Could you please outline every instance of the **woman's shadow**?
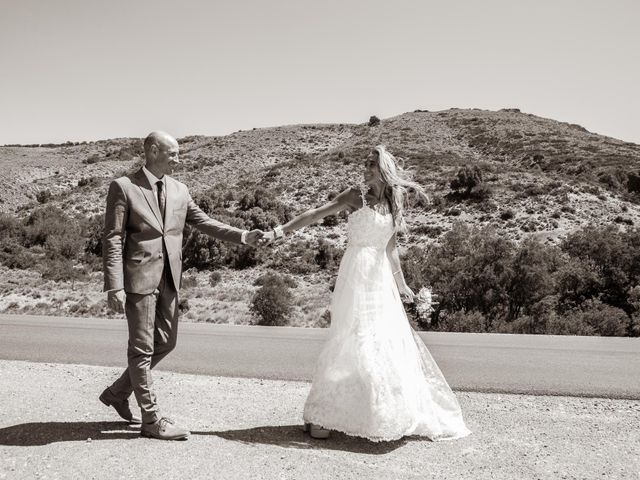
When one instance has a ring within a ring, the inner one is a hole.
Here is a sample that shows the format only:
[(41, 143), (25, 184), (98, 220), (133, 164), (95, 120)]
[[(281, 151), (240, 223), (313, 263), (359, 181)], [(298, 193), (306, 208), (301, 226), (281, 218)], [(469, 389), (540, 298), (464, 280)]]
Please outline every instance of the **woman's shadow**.
[(0, 445), (15, 446), (40, 446), (57, 442), (74, 441), (125, 439), (134, 439), (140, 437), (140, 430), (123, 422), (36, 422), (27, 423), (0, 428)]
[(330, 438), (325, 440), (314, 439), (304, 432), (301, 425), (287, 425), (285, 426), (266, 426), (235, 430), (204, 432), (206, 431), (192, 431), (192, 435), (208, 435), (217, 436), (221, 438), (246, 444), (260, 444), (275, 445), (286, 448), (303, 449), (314, 449), (337, 450), (359, 453), (376, 455), (389, 453), (401, 447), (413, 439), (409, 437), (394, 441), (382, 442), (374, 442), (363, 438), (345, 435), (339, 432), (332, 432)]

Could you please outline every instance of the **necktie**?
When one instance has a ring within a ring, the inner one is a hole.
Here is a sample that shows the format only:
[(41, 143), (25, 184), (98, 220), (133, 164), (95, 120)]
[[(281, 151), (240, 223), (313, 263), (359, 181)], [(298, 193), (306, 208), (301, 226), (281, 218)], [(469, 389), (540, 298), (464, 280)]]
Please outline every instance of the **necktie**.
[(157, 194), (158, 204), (160, 211), (162, 219), (164, 219), (165, 213), (165, 198), (163, 190), (163, 185), (164, 185), (162, 181), (158, 181), (157, 184)]

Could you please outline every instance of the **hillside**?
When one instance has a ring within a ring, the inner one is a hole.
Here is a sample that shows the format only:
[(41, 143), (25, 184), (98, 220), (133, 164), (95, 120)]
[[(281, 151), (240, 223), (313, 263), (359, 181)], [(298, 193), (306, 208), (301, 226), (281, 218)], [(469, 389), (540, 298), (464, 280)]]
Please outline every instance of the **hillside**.
[[(411, 212), (411, 223), (433, 236), (446, 231), (453, 221), (461, 219), (473, 225), (492, 224), (512, 239), (522, 239), (525, 233), (535, 233), (553, 240), (584, 224), (604, 224), (612, 221), (639, 224), (640, 216), (637, 199), (626, 190), (628, 174), (640, 174), (640, 146), (591, 133), (578, 126), (545, 119), (513, 110), (491, 111), (453, 109), (441, 112), (414, 112), (383, 120), (378, 126), (356, 125), (302, 125), (241, 131), (224, 137), (187, 137), (180, 139), (182, 164), (174, 176), (186, 183), (194, 195), (218, 184), (243, 189), (261, 185), (273, 189), (296, 211), (322, 203), (329, 193), (357, 183), (360, 164), (370, 147), (382, 142), (416, 171), (417, 177), (433, 195), (434, 205), (426, 210)], [(0, 165), (3, 171), (0, 193), (0, 211), (23, 215), (38, 206), (37, 193), (48, 190), (53, 194), (49, 203), (80, 214), (102, 213), (108, 182), (140, 162), (139, 139), (116, 139), (86, 144), (49, 147), (0, 147)], [(493, 191), (489, 203), (447, 198), (449, 183), (460, 167), (467, 164), (480, 165), (485, 185)], [(507, 209), (513, 210), (513, 218), (506, 222), (499, 215)], [(79, 186), (84, 178), (87, 185)]]
[[(192, 136), (179, 139), (182, 163), (173, 176), (186, 183), (197, 200), (202, 195), (229, 195), (225, 208), (233, 214), (242, 195), (266, 187), (291, 215), (324, 202), (329, 195), (359, 182), (362, 172), (362, 161), (372, 146), (382, 143), (411, 168), (432, 197), (430, 205), (414, 205), (408, 212), (409, 234), (401, 240), (402, 250), (438, 244), (457, 222), (474, 227), (492, 227), (500, 238), (519, 243), (532, 236), (548, 246), (558, 245), (571, 233), (587, 226), (604, 227), (615, 224), (622, 232), (640, 224), (640, 146), (589, 132), (580, 126), (542, 118), (512, 109), (496, 111), (452, 109), (438, 112), (417, 111), (382, 120), (379, 124), (298, 125), (248, 130), (218, 137)], [(0, 186), (0, 212), (18, 219), (25, 219), (44, 205), (60, 207), (69, 217), (84, 218), (102, 214), (109, 180), (137, 168), (141, 161), (141, 139), (115, 139), (77, 144), (0, 147), (0, 163), (3, 173)], [(346, 241), (344, 220), (314, 226), (297, 233), (292, 242), (302, 242), (296, 251), (280, 244), (254, 269), (221, 269), (223, 293), (208, 285), (208, 272), (191, 272), (193, 289), (184, 293), (191, 303), (187, 319), (221, 322), (250, 323), (247, 299), (256, 288), (252, 283), (267, 268), (281, 268), (282, 263), (273, 260), (281, 253), (291, 259), (320, 238), (328, 238), (339, 251)], [(1, 288), (0, 310), (55, 312), (70, 314), (106, 314), (99, 288), (100, 272), (94, 272), (83, 290), (84, 299), (31, 271), (3, 267), (5, 284)], [(330, 279), (335, 273), (335, 267), (298, 272), (293, 314), (302, 319), (294, 324), (315, 325), (328, 304)], [(470, 191), (453, 191), (450, 184), (464, 166), (478, 168), (483, 181)], [(35, 293), (44, 283), (52, 293), (43, 300)], [(272, 225), (273, 215), (262, 221)]]

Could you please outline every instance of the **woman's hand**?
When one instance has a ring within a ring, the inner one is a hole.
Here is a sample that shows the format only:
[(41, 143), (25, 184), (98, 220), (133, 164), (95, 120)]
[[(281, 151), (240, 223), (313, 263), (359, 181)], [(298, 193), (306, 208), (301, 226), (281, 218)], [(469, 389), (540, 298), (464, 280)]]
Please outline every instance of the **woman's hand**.
[(402, 298), (405, 302), (409, 303), (413, 303), (415, 295), (413, 291), (404, 283), (403, 283), (397, 287)]

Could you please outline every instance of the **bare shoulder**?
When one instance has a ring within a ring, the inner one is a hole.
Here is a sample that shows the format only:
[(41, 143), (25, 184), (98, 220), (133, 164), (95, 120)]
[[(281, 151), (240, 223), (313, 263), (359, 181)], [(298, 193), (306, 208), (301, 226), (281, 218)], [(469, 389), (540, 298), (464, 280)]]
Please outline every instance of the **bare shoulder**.
[(360, 197), (361, 195), (359, 189), (355, 187), (351, 187), (346, 189), (338, 195), (335, 199), (337, 201), (341, 204), (347, 206), (351, 208), (358, 208), (361, 202)]

